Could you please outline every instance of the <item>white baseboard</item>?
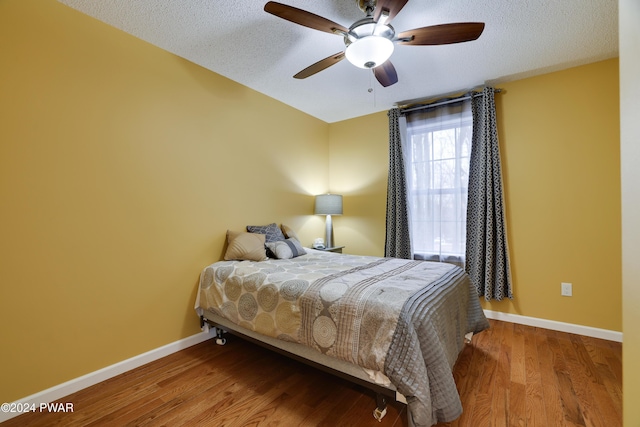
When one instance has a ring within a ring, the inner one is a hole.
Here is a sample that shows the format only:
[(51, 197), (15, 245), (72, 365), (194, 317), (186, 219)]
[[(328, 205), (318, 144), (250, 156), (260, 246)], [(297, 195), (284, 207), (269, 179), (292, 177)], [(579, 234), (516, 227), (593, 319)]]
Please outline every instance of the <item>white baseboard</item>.
[(615, 331), (567, 323), (519, 315), (488, 310), (484, 310), (485, 316), (488, 318), (513, 323), (553, 330), (581, 335), (612, 341), (622, 342), (624, 333)]
[[(37, 408), (41, 403), (50, 403), (83, 389), (143, 365), (202, 342), (213, 337), (208, 332), (202, 332), (177, 341), (106, 367), (50, 388), (18, 400), (12, 403), (23, 404), (35, 404)], [(19, 415), (20, 413), (0, 412), (0, 423)]]

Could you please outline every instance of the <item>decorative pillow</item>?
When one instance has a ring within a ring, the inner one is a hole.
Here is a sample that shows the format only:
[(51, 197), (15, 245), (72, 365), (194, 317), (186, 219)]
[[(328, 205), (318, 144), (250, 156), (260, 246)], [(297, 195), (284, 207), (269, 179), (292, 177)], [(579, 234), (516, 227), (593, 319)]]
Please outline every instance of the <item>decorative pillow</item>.
[(285, 240), (285, 237), (280, 229), (275, 222), (271, 224), (262, 226), (247, 226), (247, 231), (251, 233), (256, 233), (265, 235), (266, 242), (273, 242), (278, 241)]
[(273, 242), (267, 242), (266, 244), (267, 248), (271, 251), (276, 258), (281, 259), (287, 259), (294, 258), (298, 256), (306, 254), (306, 252), (298, 240), (293, 238), (289, 238), (281, 241)]
[(235, 232), (228, 229), (227, 236), (228, 246), (224, 258), (226, 260), (243, 260), (262, 261), (267, 259), (265, 247), (265, 235), (245, 232)]
[(286, 238), (292, 238), (297, 240), (300, 242), (301, 240), (293, 229), (282, 223), (281, 228), (283, 233)]

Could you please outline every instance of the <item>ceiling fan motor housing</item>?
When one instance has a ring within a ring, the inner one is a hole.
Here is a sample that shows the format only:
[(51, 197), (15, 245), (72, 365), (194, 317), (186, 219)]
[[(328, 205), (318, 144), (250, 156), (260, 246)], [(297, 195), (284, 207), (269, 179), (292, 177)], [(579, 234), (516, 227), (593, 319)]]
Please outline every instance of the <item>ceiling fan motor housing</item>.
[[(392, 40), (395, 35), (395, 30), (390, 24), (377, 24), (372, 17), (366, 17), (355, 22), (349, 29), (349, 34), (358, 38), (374, 35), (381, 36)], [(345, 42), (346, 44), (347, 37), (345, 37)]]

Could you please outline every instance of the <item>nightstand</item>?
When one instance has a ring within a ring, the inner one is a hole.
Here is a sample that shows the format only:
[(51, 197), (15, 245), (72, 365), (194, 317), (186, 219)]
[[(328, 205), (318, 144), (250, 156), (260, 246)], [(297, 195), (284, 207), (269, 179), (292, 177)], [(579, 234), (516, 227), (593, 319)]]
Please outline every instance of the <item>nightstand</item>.
[(326, 248), (321, 249), (315, 248), (317, 250), (329, 252), (342, 253), (342, 249), (346, 246), (340, 246), (336, 247), (332, 247)]

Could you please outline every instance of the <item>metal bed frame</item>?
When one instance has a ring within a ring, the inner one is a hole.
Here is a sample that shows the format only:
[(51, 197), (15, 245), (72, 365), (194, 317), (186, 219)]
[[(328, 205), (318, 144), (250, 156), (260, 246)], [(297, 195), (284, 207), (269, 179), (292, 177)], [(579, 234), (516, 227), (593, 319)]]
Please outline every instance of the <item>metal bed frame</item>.
[[(366, 388), (374, 392), (376, 396), (376, 407), (373, 412), (374, 418), (380, 422), (386, 414), (386, 408), (389, 401), (396, 401), (406, 404), (406, 398), (396, 390), (392, 385), (386, 386), (375, 382), (369, 378), (363, 369), (351, 363), (333, 358), (317, 352), (311, 358), (302, 354), (309, 352), (308, 348), (300, 344), (288, 342), (265, 336), (259, 334), (241, 327), (209, 311), (200, 317), (201, 330), (208, 331), (213, 327), (216, 337), (216, 344), (221, 345), (226, 345), (225, 333), (229, 333), (253, 343), (322, 371), (336, 376)], [(330, 360), (330, 364), (321, 362), (324, 360)]]

